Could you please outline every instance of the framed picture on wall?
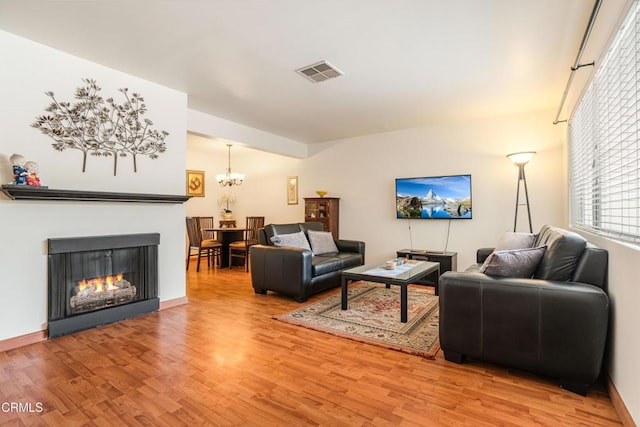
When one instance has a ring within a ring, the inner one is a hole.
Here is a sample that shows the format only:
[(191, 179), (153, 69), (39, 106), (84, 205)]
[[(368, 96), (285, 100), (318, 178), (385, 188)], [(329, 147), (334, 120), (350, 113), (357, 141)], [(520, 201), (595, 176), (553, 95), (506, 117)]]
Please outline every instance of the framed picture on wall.
[(186, 177), (186, 189), (187, 195), (197, 197), (205, 197), (205, 171), (187, 170)]
[(287, 193), (287, 201), (288, 205), (298, 205), (298, 176), (288, 176), (287, 179), (286, 189)]

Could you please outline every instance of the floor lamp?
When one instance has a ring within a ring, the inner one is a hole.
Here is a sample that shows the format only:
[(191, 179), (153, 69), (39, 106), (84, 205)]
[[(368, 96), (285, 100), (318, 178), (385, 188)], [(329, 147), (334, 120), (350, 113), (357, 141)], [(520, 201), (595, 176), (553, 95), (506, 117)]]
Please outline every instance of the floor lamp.
[(520, 192), (520, 183), (523, 182), (527, 209), (529, 228), (531, 233), (533, 233), (527, 186), (524, 168), (527, 163), (532, 159), (536, 152), (531, 151), (527, 152), (520, 152), (508, 154), (506, 157), (510, 159), (519, 169), (519, 173), (517, 185), (516, 204), (515, 208), (514, 233), (516, 230), (518, 215), (518, 211)]

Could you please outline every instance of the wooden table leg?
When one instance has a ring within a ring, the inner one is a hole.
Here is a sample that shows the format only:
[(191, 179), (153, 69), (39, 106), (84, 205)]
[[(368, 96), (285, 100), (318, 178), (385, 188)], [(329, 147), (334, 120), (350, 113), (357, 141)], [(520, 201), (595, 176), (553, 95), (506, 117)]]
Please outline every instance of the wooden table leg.
[(341, 285), (342, 289), (341, 298), (341, 309), (343, 310), (347, 310), (348, 306), (348, 281), (343, 275), (341, 279)]
[[(222, 245), (221, 254), (220, 267), (225, 268), (229, 266), (229, 245), (231, 242), (243, 240), (244, 238), (242, 231), (232, 230), (218, 233), (221, 237), (221, 241)], [(238, 261), (237, 265), (241, 265), (237, 259), (233, 259), (233, 264), (236, 265), (236, 261)], [(245, 257), (245, 263), (247, 260)]]
[(407, 302), (408, 298), (407, 293), (407, 285), (401, 285), (401, 322), (403, 323), (407, 323), (407, 307), (408, 303)]

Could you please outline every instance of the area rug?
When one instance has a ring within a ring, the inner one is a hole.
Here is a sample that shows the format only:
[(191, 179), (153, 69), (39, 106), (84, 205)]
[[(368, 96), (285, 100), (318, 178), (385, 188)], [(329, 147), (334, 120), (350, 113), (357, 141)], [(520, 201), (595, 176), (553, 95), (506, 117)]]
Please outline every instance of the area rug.
[(400, 323), (400, 286), (392, 286), (388, 289), (382, 284), (366, 282), (359, 282), (349, 286), (348, 310), (341, 310), (341, 292), (283, 315), (273, 317), (277, 320), (350, 339), (433, 359), (440, 348), (438, 331), (439, 323), (438, 297), (434, 295), (433, 290), (419, 286), (409, 286), (408, 291), (408, 323)]

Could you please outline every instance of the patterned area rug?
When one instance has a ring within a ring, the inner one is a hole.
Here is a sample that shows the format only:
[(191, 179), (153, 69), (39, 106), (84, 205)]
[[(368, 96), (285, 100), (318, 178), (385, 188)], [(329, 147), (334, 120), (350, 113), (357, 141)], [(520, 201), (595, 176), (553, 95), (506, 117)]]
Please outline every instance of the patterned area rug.
[(392, 286), (388, 289), (382, 284), (361, 282), (349, 286), (349, 310), (341, 311), (341, 296), (339, 292), (324, 299), (284, 315), (273, 317), (278, 320), (343, 337), (421, 356), (432, 360), (440, 348), (438, 331), (439, 323), (438, 297), (433, 294), (433, 289), (420, 286), (409, 286), (408, 291), (408, 323), (400, 323), (400, 286)]

